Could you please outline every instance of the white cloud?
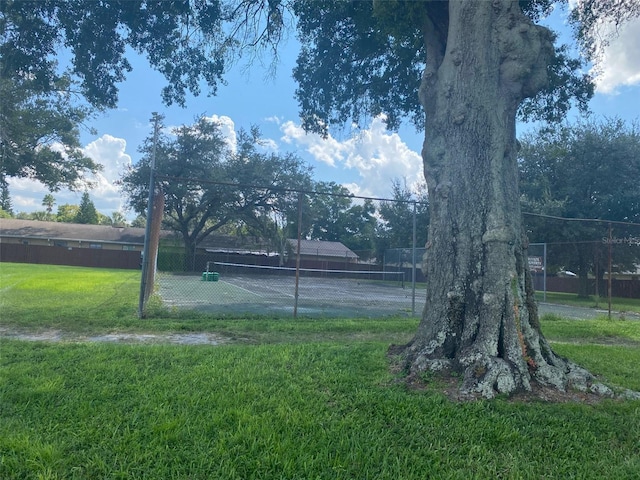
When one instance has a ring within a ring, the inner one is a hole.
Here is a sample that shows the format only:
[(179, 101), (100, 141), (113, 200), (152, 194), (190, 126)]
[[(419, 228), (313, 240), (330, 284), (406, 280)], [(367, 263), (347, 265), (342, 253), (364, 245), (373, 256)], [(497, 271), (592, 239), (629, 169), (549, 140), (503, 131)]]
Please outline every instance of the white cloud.
[[(103, 170), (93, 175), (88, 175), (85, 179), (92, 183), (89, 189), (89, 194), (97, 210), (106, 215), (111, 215), (114, 211), (123, 209), (125, 203), (115, 182), (126, 168), (131, 165), (131, 158), (126, 152), (126, 140), (106, 134), (87, 145), (83, 150), (85, 154), (103, 166)], [(19, 178), (21, 179), (9, 179), (9, 186), (14, 212), (30, 212), (43, 209), (42, 202), (43, 197), (48, 193), (48, 189), (40, 183), (29, 179)], [(53, 193), (57, 205), (70, 204), (79, 204), (81, 199), (81, 191), (71, 191), (66, 188)]]
[(276, 152), (280, 149), (276, 141), (272, 139), (268, 138), (261, 138), (260, 141), (259, 145), (262, 150), (268, 152)]
[[(357, 191), (361, 194), (371, 196), (389, 196), (393, 179), (406, 179), (408, 184), (412, 185), (423, 181), (421, 157), (418, 153), (410, 149), (397, 133), (391, 133), (386, 130), (383, 117), (378, 117), (373, 120), (369, 128), (361, 131), (355, 136), (341, 142), (330, 135), (325, 139), (316, 134), (308, 134), (299, 126), (290, 121), (284, 123), (281, 127), (284, 142), (304, 148), (315, 161), (343, 170), (356, 170), (358, 174)], [(356, 189), (352, 183), (349, 188), (354, 194)]]
[[(614, 24), (602, 22), (598, 25), (599, 36), (602, 40), (596, 43), (596, 50), (601, 54), (597, 63), (590, 72), (595, 78), (596, 88), (599, 93), (610, 94), (617, 94), (620, 87), (640, 85), (640, 18), (632, 18), (620, 26), (616, 32)], [(569, 12), (580, 6), (583, 0), (568, 0)], [(564, 18), (565, 28), (569, 29), (567, 17)]]
[(83, 149), (85, 154), (103, 166), (103, 170), (88, 178), (93, 184), (89, 193), (97, 209), (103, 213), (109, 215), (116, 210), (120, 210), (124, 205), (120, 192), (115, 183), (126, 169), (132, 165), (131, 157), (126, 153), (126, 140), (106, 134), (90, 143)]
[(288, 144), (292, 144), (303, 147), (315, 160), (332, 167), (336, 166), (336, 161), (342, 161), (344, 158), (344, 151), (348, 148), (346, 144), (339, 142), (331, 136), (325, 139), (321, 135), (314, 133), (308, 133), (300, 126), (291, 121), (286, 121), (280, 128), (285, 135), (280, 139)]
[(282, 123), (282, 119), (280, 117), (276, 116), (271, 116), (264, 118), (265, 119), (263, 120), (269, 123), (276, 123), (274, 124), (279, 125)]
[(616, 94), (619, 87), (640, 85), (640, 18), (628, 22), (621, 27), (617, 35), (612, 38), (608, 45), (604, 46), (601, 60), (598, 65), (598, 74), (596, 78), (596, 84), (598, 92), (609, 94)]
[(237, 147), (237, 137), (235, 129), (235, 123), (230, 117), (226, 116), (219, 116), (215, 114), (209, 117), (205, 117), (206, 120), (220, 124), (220, 129), (223, 136), (228, 146), (232, 152), (235, 152)]
[(28, 179), (20, 178), (9, 178), (8, 183), (11, 196), (12, 205), (14, 212), (29, 212), (37, 210), (45, 210), (42, 206), (42, 198), (48, 193), (48, 189), (40, 183)]
[(119, 178), (123, 171), (132, 165), (131, 157), (126, 152), (126, 140), (114, 137), (108, 134), (106, 134), (87, 145), (82, 151), (96, 162), (104, 166), (100, 176), (104, 179), (111, 182)]

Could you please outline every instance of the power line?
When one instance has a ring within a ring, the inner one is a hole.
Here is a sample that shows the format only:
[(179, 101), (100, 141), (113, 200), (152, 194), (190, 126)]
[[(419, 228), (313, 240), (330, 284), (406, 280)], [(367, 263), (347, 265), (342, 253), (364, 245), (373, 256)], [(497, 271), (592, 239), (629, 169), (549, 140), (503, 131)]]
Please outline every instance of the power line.
[(319, 196), (323, 195), (346, 198), (351, 198), (375, 201), (417, 204), (423, 204), (427, 206), (428, 202), (413, 200), (404, 200), (365, 196), (350, 194), (345, 194), (330, 192), (320, 192), (312, 190), (298, 189), (284, 187), (259, 185), (217, 181), (187, 177), (182, 177), (166, 175), (156, 174), (155, 178), (162, 180), (169, 180), (191, 182), (202, 184), (227, 186), (253, 189), (258, 190), (265, 189), (289, 193), (295, 193), (309, 195)]
[(612, 224), (630, 226), (635, 226), (640, 227), (639, 223), (617, 221), (613, 220), (600, 219), (582, 218), (570, 218), (550, 215), (540, 214), (529, 212), (522, 212), (523, 215), (533, 216), (552, 219), (564, 221), (575, 222), (588, 222), (597, 223)]
[[(256, 189), (266, 189), (284, 192), (311, 195), (325, 195), (346, 198), (351, 198), (375, 201), (417, 204), (427, 205), (428, 202), (413, 200), (405, 200), (366, 196), (351, 194), (343, 194), (331, 192), (320, 192), (312, 190), (291, 188), (275, 186), (270, 186), (238, 183), (208, 180), (199, 178), (184, 177), (156, 174), (156, 179), (161, 180), (183, 181), (204, 184)], [(572, 218), (527, 212), (522, 212), (522, 215), (534, 216), (544, 218), (573, 222), (586, 222), (634, 226), (640, 227), (640, 223), (626, 222), (602, 219), (580, 218)]]

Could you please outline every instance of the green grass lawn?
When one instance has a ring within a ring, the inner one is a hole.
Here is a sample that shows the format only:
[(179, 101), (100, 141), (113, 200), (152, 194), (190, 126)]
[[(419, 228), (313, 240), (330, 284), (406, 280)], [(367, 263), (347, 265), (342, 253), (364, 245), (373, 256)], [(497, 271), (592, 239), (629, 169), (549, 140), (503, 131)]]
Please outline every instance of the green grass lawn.
[[(547, 292), (546, 297), (546, 302), (574, 306), (589, 308), (593, 308), (608, 309), (608, 297), (597, 297), (591, 296), (587, 298), (579, 298), (576, 294), (552, 292)], [(640, 299), (612, 297), (612, 310), (620, 312), (635, 312), (640, 313)], [(543, 292), (536, 292), (536, 297), (538, 301), (542, 301), (543, 297)]]
[[(0, 338), (0, 478), (5, 479), (440, 479), (601, 479), (636, 479), (640, 470), (640, 401), (605, 401), (595, 404), (527, 402), (499, 399), (458, 404), (448, 401), (436, 379), (423, 390), (408, 389), (390, 370), (386, 353), (389, 344), (409, 340), (417, 325), (417, 319), (321, 319), (217, 318), (158, 310), (155, 317), (139, 321), (136, 316), (139, 272), (0, 264), (0, 326), (6, 329), (38, 330), (57, 329), (84, 334), (110, 332), (213, 332), (233, 340), (220, 346), (151, 345), (73, 342), (33, 342)], [(556, 351), (585, 366), (605, 382), (620, 387), (640, 390), (640, 321), (574, 321), (545, 316), (542, 328)]]
[(90, 328), (103, 324), (126, 324), (135, 318), (137, 310), (140, 280), (140, 271), (96, 269), (62, 266), (0, 263), (0, 307), (2, 311), (2, 323), (36, 328), (44, 326), (58, 328)]

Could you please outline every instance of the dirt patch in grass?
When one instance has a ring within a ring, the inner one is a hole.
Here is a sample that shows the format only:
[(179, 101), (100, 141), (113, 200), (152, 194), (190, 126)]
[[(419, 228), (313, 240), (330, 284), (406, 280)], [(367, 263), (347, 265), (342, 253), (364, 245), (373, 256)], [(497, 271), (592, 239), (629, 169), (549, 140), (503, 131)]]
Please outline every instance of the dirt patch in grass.
[(30, 331), (18, 329), (11, 329), (4, 327), (0, 327), (0, 338), (28, 341), (59, 342), (79, 343), (84, 342), (147, 344), (205, 345), (218, 345), (229, 343), (229, 339), (215, 334), (194, 332), (186, 333), (134, 333), (114, 332), (92, 335), (83, 335), (55, 330), (48, 330)]

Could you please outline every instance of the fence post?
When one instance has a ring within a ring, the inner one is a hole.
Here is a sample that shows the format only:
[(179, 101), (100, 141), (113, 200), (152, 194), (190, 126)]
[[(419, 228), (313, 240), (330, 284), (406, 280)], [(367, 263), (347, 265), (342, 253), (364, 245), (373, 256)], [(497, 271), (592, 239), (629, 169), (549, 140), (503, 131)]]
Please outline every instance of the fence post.
[(608, 277), (608, 319), (611, 320), (612, 298), (612, 225), (610, 221), (608, 224)]
[(416, 285), (416, 232), (417, 228), (416, 219), (416, 203), (414, 200), (413, 205), (413, 221), (412, 244), (412, 316), (416, 315), (415, 314), (415, 307)]
[(543, 301), (546, 302), (547, 298), (547, 242), (543, 243)]
[(295, 279), (294, 306), (293, 317), (297, 318), (298, 301), (299, 291), (299, 282), (301, 247), (302, 215), (302, 193), (299, 193), (298, 198), (298, 218), (297, 241), (296, 266)]

